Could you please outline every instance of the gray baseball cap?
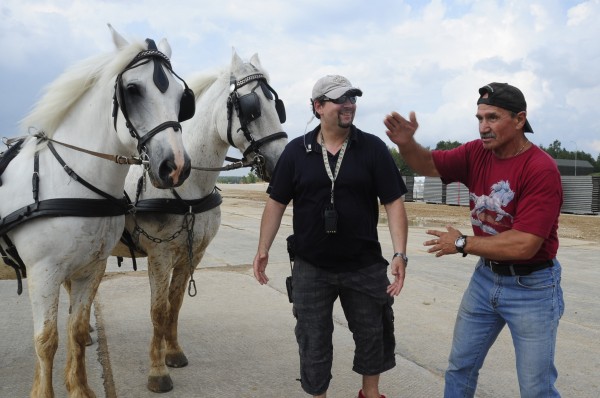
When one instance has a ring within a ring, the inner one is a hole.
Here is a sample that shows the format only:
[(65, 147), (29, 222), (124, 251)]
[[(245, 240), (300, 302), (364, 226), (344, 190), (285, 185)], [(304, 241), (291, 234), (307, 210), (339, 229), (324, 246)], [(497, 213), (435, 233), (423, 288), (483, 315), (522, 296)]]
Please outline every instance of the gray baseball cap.
[(318, 80), (315, 84), (312, 91), (312, 101), (320, 97), (325, 96), (331, 99), (337, 99), (343, 95), (356, 96), (362, 96), (362, 91), (358, 88), (353, 87), (348, 79), (339, 75), (326, 75)]

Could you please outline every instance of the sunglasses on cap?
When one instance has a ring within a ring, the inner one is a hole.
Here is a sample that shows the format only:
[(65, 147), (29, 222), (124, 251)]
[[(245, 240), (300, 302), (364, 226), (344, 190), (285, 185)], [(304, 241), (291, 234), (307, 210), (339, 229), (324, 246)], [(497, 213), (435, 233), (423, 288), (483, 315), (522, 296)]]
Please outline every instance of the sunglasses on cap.
[(346, 103), (349, 100), (351, 104), (355, 104), (357, 100), (357, 96), (348, 96), (344, 95), (336, 99), (331, 99), (326, 97), (322, 99), (324, 100), (322, 101), (328, 101), (338, 105)]

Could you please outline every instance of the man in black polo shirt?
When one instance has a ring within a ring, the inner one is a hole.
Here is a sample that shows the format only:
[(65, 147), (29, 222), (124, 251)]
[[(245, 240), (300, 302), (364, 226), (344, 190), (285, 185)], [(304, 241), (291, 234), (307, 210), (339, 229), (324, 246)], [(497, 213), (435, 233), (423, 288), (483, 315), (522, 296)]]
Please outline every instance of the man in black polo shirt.
[[(377, 137), (359, 130), (353, 125), (357, 96), (362, 96), (362, 91), (352, 86), (347, 78), (337, 75), (328, 75), (318, 80), (313, 88), (311, 102), (313, 113), (322, 122), (314, 130), (290, 142), (280, 157), (268, 189), (269, 197), (262, 216), (258, 249), (253, 264), (255, 277), (261, 285), (269, 282), (265, 272), (268, 261), (268, 253), (278, 230), (287, 204), (293, 200), (293, 227), (295, 239), (295, 257), (293, 273), (293, 312), (298, 321), (295, 330), (300, 352), (301, 383), (304, 391), (316, 397), (325, 397), (330, 382), (333, 353), (332, 339), (333, 327), (332, 311), (335, 300), (339, 297), (356, 345), (353, 370), (363, 376), (359, 398), (384, 397), (378, 392), (379, 374), (395, 366), (392, 298), (399, 294), (404, 283), (406, 265), (407, 219), (402, 196), (408, 191), (385, 143)], [(388, 262), (382, 255), (377, 232), (379, 201), (385, 206), (394, 250), (390, 255), (394, 279), (391, 284), (387, 275)]]

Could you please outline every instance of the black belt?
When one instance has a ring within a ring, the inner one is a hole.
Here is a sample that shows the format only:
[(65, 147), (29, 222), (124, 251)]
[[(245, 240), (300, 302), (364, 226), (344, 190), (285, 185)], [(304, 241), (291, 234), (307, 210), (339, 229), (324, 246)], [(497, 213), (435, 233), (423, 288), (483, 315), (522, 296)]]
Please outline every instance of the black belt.
[(502, 263), (486, 259), (483, 259), (484, 265), (490, 268), (494, 273), (505, 276), (521, 276), (528, 275), (533, 272), (553, 266), (553, 260), (548, 260), (541, 262), (529, 264), (520, 264)]

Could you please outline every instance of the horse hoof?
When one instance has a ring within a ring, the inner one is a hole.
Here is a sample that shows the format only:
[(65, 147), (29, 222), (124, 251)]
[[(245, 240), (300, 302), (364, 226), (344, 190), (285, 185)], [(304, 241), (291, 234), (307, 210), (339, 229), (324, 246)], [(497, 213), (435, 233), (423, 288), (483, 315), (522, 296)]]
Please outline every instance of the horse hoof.
[(91, 335), (88, 334), (86, 338), (85, 344), (86, 346), (90, 346), (93, 345), (94, 342), (91, 336)]
[(179, 352), (177, 353), (171, 354), (167, 354), (165, 358), (165, 362), (167, 366), (174, 368), (179, 368), (184, 367), (188, 365), (188, 360), (184, 353), (183, 352)]
[(167, 376), (149, 376), (148, 379), (147, 387), (150, 391), (159, 393), (171, 391), (173, 388), (173, 383), (170, 376), (166, 375)]

